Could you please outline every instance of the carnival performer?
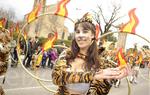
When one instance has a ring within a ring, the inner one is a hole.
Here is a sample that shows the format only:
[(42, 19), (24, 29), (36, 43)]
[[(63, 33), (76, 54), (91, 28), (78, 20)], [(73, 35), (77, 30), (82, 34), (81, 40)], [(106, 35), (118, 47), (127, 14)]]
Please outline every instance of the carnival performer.
[(139, 57), (138, 55), (134, 56), (132, 55), (134, 54), (131, 54), (128, 59), (128, 61), (131, 66), (131, 74), (129, 78), (130, 78), (130, 83), (132, 83), (137, 84), (137, 80), (139, 71), (139, 66), (137, 62), (137, 61)]
[(128, 74), (126, 67), (122, 69), (119, 68), (121, 67), (116, 67), (113, 63), (105, 62), (105, 60), (99, 56), (98, 57), (98, 52), (96, 38), (96, 30), (91, 18), (90, 19), (87, 12), (81, 19), (79, 19), (75, 24), (74, 31), (74, 37), (72, 41), (71, 49), (67, 51), (66, 55), (64, 59), (59, 60), (56, 62), (52, 72), (52, 77), (53, 83), (59, 87), (55, 95), (107, 95), (112, 85), (111, 83), (113, 78), (114, 79), (119, 79), (127, 76)]
[[(6, 72), (8, 67), (9, 57), (10, 49), (10, 45), (9, 44), (11, 39), (8, 32), (3, 28), (0, 28), (0, 76), (6, 75), (5, 74)], [(0, 95), (5, 95), (3, 90), (1, 86), (0, 87)]]

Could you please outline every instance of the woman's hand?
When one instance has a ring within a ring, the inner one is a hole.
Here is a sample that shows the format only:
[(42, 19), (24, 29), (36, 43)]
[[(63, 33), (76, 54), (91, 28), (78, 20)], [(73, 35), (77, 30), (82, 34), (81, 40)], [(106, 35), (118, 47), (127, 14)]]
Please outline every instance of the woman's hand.
[(120, 79), (126, 77), (128, 75), (128, 71), (127, 67), (122, 68), (119, 67), (115, 68), (110, 68), (104, 69), (98, 72), (97, 71), (94, 77), (96, 80), (103, 79)]
[(114, 78), (116, 79), (120, 79), (126, 77), (129, 73), (129, 67), (125, 66), (123, 67), (119, 67), (115, 68), (120, 70), (120, 74)]

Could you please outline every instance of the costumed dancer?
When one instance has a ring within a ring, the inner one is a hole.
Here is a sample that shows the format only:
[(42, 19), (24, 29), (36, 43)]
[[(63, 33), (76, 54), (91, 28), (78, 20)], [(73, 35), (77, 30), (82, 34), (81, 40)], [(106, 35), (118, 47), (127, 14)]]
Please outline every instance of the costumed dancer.
[(67, 51), (66, 55), (64, 59), (57, 60), (53, 69), (52, 74), (52, 80), (55, 85), (58, 85), (58, 89), (55, 95), (106, 95), (109, 93), (110, 89), (113, 85), (111, 84), (113, 79), (118, 79), (126, 77), (128, 75), (127, 68), (127, 67), (121, 69), (121, 68), (115, 66), (114, 64), (104, 60), (104, 58), (101, 58), (98, 54), (97, 44), (96, 39), (96, 29), (94, 24), (93, 23), (91, 17), (90, 19), (87, 12), (81, 19), (79, 19), (75, 24), (74, 31), (74, 37), (72, 41), (71, 49)]
[[(3, 82), (4, 84), (5, 79), (5, 75), (7, 71), (9, 59), (10, 49), (10, 43), (11, 39), (9, 34), (8, 31), (7, 32), (4, 28), (0, 27), (0, 76), (4, 76)], [(5, 94), (1, 86), (0, 87), (0, 95), (5, 95)]]

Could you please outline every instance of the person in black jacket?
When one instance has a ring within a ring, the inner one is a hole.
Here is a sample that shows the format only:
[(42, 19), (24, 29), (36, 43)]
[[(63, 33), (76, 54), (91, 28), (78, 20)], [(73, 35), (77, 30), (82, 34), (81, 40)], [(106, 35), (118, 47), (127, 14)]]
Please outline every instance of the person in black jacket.
[(30, 67), (30, 63), (32, 58), (33, 51), (32, 48), (33, 50), (32, 45), (32, 39), (30, 37), (28, 43), (28, 48), (26, 49), (27, 51), (27, 53), (23, 61), (23, 63), (25, 66), (26, 67)]

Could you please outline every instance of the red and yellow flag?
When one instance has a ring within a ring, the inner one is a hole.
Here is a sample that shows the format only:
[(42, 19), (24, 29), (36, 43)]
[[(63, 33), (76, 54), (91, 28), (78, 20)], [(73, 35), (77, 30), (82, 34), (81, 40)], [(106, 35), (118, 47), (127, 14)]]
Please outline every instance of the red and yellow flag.
[(57, 32), (55, 32), (53, 37), (51, 38), (44, 44), (43, 49), (44, 51), (52, 47), (53, 47), (54, 42), (56, 41), (58, 36)]
[(4, 18), (3, 17), (0, 21), (0, 28), (4, 28), (5, 27), (6, 19)]
[(63, 16), (66, 17), (68, 16), (68, 12), (66, 6), (66, 4), (71, 0), (62, 0), (58, 3), (57, 10), (55, 13), (57, 15)]
[(122, 32), (126, 32), (130, 33), (135, 34), (135, 29), (139, 22), (139, 21), (136, 15), (135, 14), (135, 9), (137, 8), (133, 8), (133, 9), (129, 11), (129, 13), (130, 21), (129, 21), (121, 27), (120, 31)]
[(28, 24), (29, 23), (36, 19), (37, 16), (42, 7), (42, 3), (38, 3), (40, 4), (37, 4), (35, 8), (28, 14), (27, 19)]
[(117, 54), (118, 64), (120, 66), (125, 66), (127, 63), (123, 54), (122, 48), (120, 48)]

